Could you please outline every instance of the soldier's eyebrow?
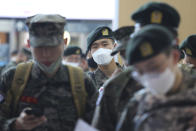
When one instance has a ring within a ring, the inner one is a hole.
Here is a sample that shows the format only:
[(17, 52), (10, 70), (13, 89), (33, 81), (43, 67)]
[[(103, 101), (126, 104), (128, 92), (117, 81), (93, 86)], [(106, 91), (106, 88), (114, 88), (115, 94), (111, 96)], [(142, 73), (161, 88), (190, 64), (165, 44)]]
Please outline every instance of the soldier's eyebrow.
[(108, 41), (107, 40), (103, 40), (103, 41), (100, 42), (102, 43), (108, 43)]
[(99, 44), (95, 42), (91, 45), (94, 46), (98, 45)]

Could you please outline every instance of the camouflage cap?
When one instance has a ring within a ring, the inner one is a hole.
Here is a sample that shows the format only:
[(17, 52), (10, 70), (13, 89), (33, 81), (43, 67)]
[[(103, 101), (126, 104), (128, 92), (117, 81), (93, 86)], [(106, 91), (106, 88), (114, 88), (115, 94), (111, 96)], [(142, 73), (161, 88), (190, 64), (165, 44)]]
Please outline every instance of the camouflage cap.
[(127, 46), (126, 51), (126, 58), (129, 65), (145, 60), (157, 55), (167, 48), (172, 47), (175, 43), (174, 38), (170, 31), (166, 28), (162, 26), (158, 25), (148, 25), (144, 27), (138, 32), (138, 33), (131, 38)]
[(117, 41), (117, 44), (113, 50), (111, 54), (112, 56), (119, 52), (120, 51), (125, 50), (129, 39), (130, 39), (130, 35), (134, 32), (134, 26), (124, 26), (114, 31), (114, 37)]
[(185, 54), (191, 57), (196, 57), (196, 34), (194, 34), (189, 36), (180, 44), (179, 48), (180, 50), (185, 52)]
[(76, 46), (68, 46), (64, 51), (64, 56), (74, 55), (78, 55), (82, 56), (82, 51), (80, 47)]
[(141, 23), (141, 25), (152, 24), (159, 24), (163, 25), (167, 27), (174, 28), (178, 28), (180, 21), (180, 16), (177, 10), (173, 7), (165, 3), (161, 2), (150, 2), (148, 3), (147, 3), (142, 6), (131, 15), (132, 20), (133, 20), (137, 23)]
[(87, 42), (87, 52), (88, 52), (93, 42), (97, 40), (106, 38), (113, 39), (115, 39), (113, 37), (113, 33), (111, 29), (110, 28), (106, 26), (101, 26), (103, 27), (99, 27), (94, 30), (88, 35)]
[(47, 46), (55, 46), (61, 44), (63, 41), (64, 27), (66, 22), (65, 18), (59, 15), (49, 15), (37, 14), (39, 15), (32, 16), (27, 18), (26, 23), (29, 28), (29, 34), (30, 44), (32, 47)]

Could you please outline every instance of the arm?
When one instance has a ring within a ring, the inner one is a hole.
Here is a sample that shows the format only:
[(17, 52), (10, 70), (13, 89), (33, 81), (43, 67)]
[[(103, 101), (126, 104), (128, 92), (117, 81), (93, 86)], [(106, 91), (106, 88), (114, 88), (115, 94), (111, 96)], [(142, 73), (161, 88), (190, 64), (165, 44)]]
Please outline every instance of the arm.
[(92, 80), (85, 74), (84, 76), (85, 80), (85, 86), (87, 94), (86, 102), (86, 106), (85, 110), (84, 119), (89, 123), (90, 123), (93, 116), (94, 111), (97, 97), (98, 96), (98, 92)]
[(0, 82), (0, 94), (3, 98), (0, 105), (0, 130), (5, 131), (11, 131), (11, 128), (10, 127), (13, 122), (14, 121), (16, 116), (15, 117), (12, 113), (12, 107), (7, 105), (4, 101), (6, 98), (8, 90), (11, 88), (11, 84), (14, 76), (15, 70), (15, 68), (13, 68), (9, 70), (2, 75)]

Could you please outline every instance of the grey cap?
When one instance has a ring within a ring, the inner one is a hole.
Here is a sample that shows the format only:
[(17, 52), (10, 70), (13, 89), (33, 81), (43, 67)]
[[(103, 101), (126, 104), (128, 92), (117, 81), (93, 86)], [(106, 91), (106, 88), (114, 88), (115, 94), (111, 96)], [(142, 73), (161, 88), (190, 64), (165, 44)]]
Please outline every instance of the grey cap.
[(32, 47), (49, 46), (56, 46), (62, 43), (63, 41), (64, 27), (66, 23), (66, 21), (65, 17), (58, 15), (50, 15), (38, 14), (27, 18), (26, 21), (26, 23), (29, 28), (29, 36), (30, 44)]

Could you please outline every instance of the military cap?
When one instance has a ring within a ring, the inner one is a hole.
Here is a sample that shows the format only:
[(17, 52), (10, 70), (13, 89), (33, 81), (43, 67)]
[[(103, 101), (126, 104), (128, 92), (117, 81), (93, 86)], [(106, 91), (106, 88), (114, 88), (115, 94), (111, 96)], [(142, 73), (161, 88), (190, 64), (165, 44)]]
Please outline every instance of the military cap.
[(134, 26), (124, 26), (114, 31), (114, 37), (117, 41), (117, 45), (116, 46), (113, 50), (111, 54), (112, 56), (119, 52), (120, 51), (125, 50), (127, 45), (128, 39), (129, 41), (130, 36), (134, 31)]
[(180, 44), (179, 48), (182, 52), (182, 49), (186, 54), (187, 55), (191, 57), (196, 57), (196, 34), (194, 34), (189, 36)]
[(29, 36), (30, 44), (32, 47), (47, 46), (55, 46), (61, 44), (63, 41), (64, 27), (66, 22), (65, 18), (59, 15), (51, 15), (37, 14), (37, 15), (29, 17), (26, 19), (26, 23), (29, 29)]
[(180, 21), (180, 16), (177, 10), (171, 6), (165, 3), (161, 2), (149, 2), (142, 6), (131, 15), (132, 21), (133, 19), (136, 23), (140, 23), (141, 25), (152, 24), (160, 24), (174, 29), (178, 28)]
[(162, 26), (158, 25), (148, 25), (144, 27), (143, 27), (138, 33), (131, 38), (127, 46), (126, 51), (126, 58), (129, 65), (145, 60), (157, 55), (167, 48), (171, 47), (176, 44), (173, 36), (170, 31), (166, 28)]
[(106, 38), (113, 39), (115, 39), (113, 37), (113, 33), (111, 29), (110, 28), (106, 26), (101, 26), (103, 27), (99, 27), (94, 30), (88, 35), (87, 42), (87, 53), (90, 48), (93, 42), (97, 40)]
[(82, 56), (82, 51), (80, 47), (76, 46), (68, 46), (64, 51), (64, 56), (74, 55), (78, 55)]

